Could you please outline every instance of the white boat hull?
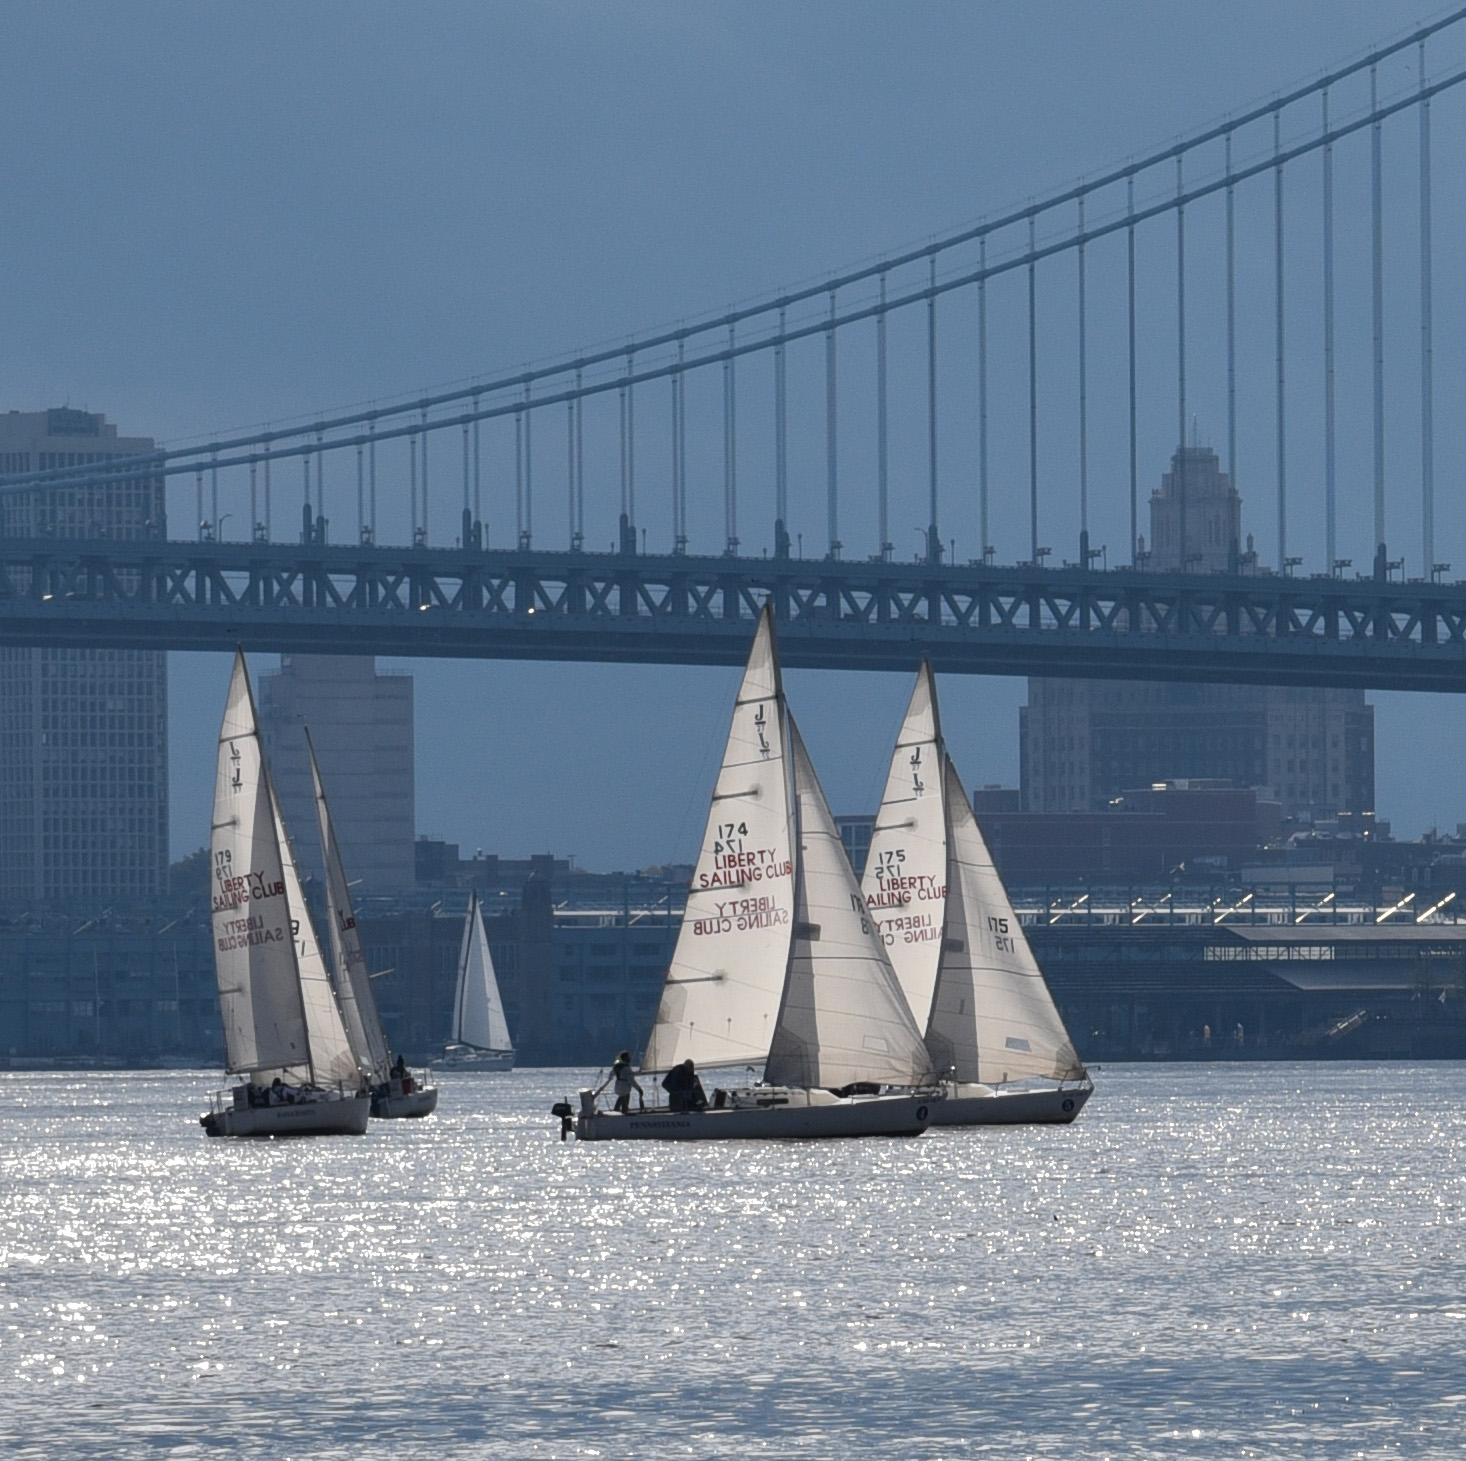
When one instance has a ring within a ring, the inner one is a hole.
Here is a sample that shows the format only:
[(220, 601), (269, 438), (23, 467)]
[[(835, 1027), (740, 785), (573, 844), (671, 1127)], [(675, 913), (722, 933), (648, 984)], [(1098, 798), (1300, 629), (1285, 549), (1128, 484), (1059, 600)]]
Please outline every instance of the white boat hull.
[(942, 1100), (929, 1096), (911, 1095), (839, 1098), (823, 1091), (770, 1093), (765, 1104), (763, 1099), (699, 1111), (674, 1112), (665, 1107), (622, 1114), (597, 1110), (591, 1093), (583, 1090), (575, 1131), (580, 1140), (644, 1140), (689, 1141), (728, 1139), (800, 1139), (883, 1135), (912, 1137), (924, 1131)]
[(400, 1080), (392, 1080), (386, 1089), (374, 1093), (371, 1099), (370, 1117), (377, 1119), (419, 1118), (429, 1116), (436, 1108), (439, 1090), (434, 1086), (415, 1085), (411, 1091), (402, 1092)]
[(294, 1102), (261, 1106), (221, 1103), (200, 1117), (200, 1123), (209, 1136), (276, 1136), (354, 1134), (359, 1135), (366, 1133), (371, 1102), (368, 1095), (339, 1095), (335, 1093), (313, 1093), (305, 1099)]
[(1067, 1124), (1076, 1118), (1092, 1093), (1093, 1085), (1054, 1087), (992, 1087), (975, 1084), (956, 1084), (945, 1086), (945, 1099), (934, 1104), (931, 1124), (942, 1126), (1029, 1124)]
[(480, 1050), (470, 1047), (455, 1047), (449, 1046), (440, 1061), (435, 1062), (435, 1067), (443, 1066), (459, 1070), (488, 1071), (509, 1071), (514, 1068), (515, 1052)]

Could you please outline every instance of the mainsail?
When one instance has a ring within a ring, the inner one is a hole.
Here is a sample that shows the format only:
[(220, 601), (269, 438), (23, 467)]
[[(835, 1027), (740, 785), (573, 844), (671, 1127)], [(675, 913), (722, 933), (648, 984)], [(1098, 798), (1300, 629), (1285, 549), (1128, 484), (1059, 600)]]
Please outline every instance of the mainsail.
[(495, 1052), (510, 1052), (513, 1048), (495, 974), (477, 894), (471, 896), (461, 947), (452, 1032), (452, 1043)]
[(340, 851), (313, 746), (307, 730), (307, 743), (325, 867), (327, 903), (338, 997), (348, 1039), (358, 1065), (376, 1084), (386, 1081), (390, 1076), (391, 1058), (372, 991), (369, 972)]
[(1079, 1080), (1085, 1073), (994, 865), (961, 782), (943, 742), (931, 669), (923, 665), (901, 730), (866, 864), (861, 890), (918, 1022), (925, 1021), (927, 1046), (939, 1075), (962, 1082), (1005, 1082), (1034, 1076)]
[(798, 827), (796, 916), (785, 987), (765, 1071), (765, 1080), (778, 1085), (838, 1088), (857, 1081), (912, 1086), (931, 1078), (930, 1059), (894, 972), (877, 939), (837, 829), (792, 716), (788, 720)]
[(256, 715), (243, 654), (236, 657), (219, 738), (216, 784), (211, 836), (212, 926), (227, 1068), (232, 1073), (250, 1072), (255, 1081), (265, 1082), (277, 1075), (294, 1080), (309, 1079), (311, 1059), (273, 803), (265, 773)]
[(933, 1001), (941, 958), (948, 875), (948, 821), (943, 763), (945, 758), (934, 686), (929, 667), (922, 666), (897, 740), (882, 801), (874, 826), (861, 884), (867, 907), (918, 1024), (924, 1027)]
[(760, 1064), (768, 1055), (789, 956), (794, 901), (792, 819), (784, 729), (784, 701), (769, 609), (761, 615), (740, 689), (678, 940), (642, 1069), (659, 1072), (688, 1059), (707, 1066)]

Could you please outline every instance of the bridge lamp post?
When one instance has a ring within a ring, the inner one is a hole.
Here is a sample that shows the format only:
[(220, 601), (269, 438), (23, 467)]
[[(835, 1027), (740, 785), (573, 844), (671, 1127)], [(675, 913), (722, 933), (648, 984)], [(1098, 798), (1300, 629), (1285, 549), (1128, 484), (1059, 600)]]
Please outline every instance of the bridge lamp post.
[(1451, 563), (1435, 563), (1431, 565), (1430, 574), (1432, 583), (1437, 583), (1441, 582), (1442, 577), (1450, 571), (1451, 567)]
[(1335, 577), (1342, 577), (1342, 570), (1349, 568), (1353, 566), (1353, 560), (1350, 558), (1338, 558), (1333, 560), (1331, 567), (1331, 574)]
[(1299, 566), (1303, 563), (1303, 558), (1299, 556), (1284, 557), (1283, 564), (1285, 576), (1293, 577), (1293, 569)]
[(1033, 551), (1034, 553), (1034, 566), (1041, 568), (1045, 566), (1044, 560), (1051, 555), (1053, 551), (1051, 547), (1035, 547)]
[(1096, 549), (1086, 548), (1085, 553), (1086, 560), (1084, 566), (1087, 570), (1096, 559), (1103, 559), (1106, 572), (1107, 570), (1107, 544)]
[(215, 541), (222, 541), (223, 529), (223, 525), (232, 515), (232, 513), (225, 513), (216, 519), (214, 526), (213, 533)]

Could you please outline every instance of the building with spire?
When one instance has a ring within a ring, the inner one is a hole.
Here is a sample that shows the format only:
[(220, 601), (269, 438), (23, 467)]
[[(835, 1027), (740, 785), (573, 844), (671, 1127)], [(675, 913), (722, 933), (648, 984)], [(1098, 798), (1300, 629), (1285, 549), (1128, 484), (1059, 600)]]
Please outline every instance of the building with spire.
[[(1285, 817), (1301, 821), (1324, 820), (1340, 812), (1361, 813), (1374, 810), (1374, 711), (1358, 690), (1157, 682), (1029, 679), (1028, 704), (1020, 710), (1020, 768), (1023, 810), (1037, 812), (1099, 811), (1129, 791), (1163, 782), (1202, 780), (1258, 789), (1280, 803)], [(1242, 541), (1241, 497), (1211, 448), (1195, 444), (1179, 449), (1150, 500), (1150, 547), (1140, 561), (1153, 572), (1259, 572), (1250, 538)]]

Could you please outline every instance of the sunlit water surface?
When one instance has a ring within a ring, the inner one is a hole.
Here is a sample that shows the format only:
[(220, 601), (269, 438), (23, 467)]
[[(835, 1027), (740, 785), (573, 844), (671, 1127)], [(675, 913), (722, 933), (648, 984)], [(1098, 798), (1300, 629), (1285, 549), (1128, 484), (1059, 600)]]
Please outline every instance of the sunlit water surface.
[(198, 1073), (0, 1075), (0, 1451), (9, 1456), (463, 1457), (468, 1456), (1275, 1457), (1459, 1454), (1466, 1392), (1463, 1066), (1236, 1065), (1106, 1068), (1092, 1104), (1073, 1128), (932, 1131), (919, 1139), (693, 1145), (560, 1143), (547, 1107), (582, 1083), (585, 1073), (443, 1074), (439, 1115), (425, 1122), (374, 1122), (367, 1137), (265, 1142), (207, 1140), (195, 1121), (211, 1082)]

